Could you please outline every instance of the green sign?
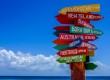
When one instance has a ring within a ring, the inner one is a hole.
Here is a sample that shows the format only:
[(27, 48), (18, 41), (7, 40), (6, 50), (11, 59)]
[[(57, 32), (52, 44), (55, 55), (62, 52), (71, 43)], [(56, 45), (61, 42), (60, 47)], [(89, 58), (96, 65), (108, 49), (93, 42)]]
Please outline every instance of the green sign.
[(96, 64), (92, 63), (85, 63), (85, 69), (88, 70), (93, 70), (98, 66)]
[(77, 62), (85, 62), (86, 60), (86, 55), (76, 55), (78, 56), (73, 56), (65, 57), (61, 57), (58, 59), (56, 60), (60, 63), (64, 63)]
[(59, 33), (69, 33), (69, 31), (59, 30), (58, 30), (53, 33), (53, 34), (57, 36), (58, 37), (59, 37)]
[(56, 45), (54, 48), (58, 50), (62, 50), (67, 49), (70, 47), (67, 45)]
[(70, 33), (74, 33), (83, 34), (94, 34), (98, 36), (102, 35), (104, 33), (102, 31), (94, 29), (95, 28), (88, 28), (75, 26), (70, 26)]

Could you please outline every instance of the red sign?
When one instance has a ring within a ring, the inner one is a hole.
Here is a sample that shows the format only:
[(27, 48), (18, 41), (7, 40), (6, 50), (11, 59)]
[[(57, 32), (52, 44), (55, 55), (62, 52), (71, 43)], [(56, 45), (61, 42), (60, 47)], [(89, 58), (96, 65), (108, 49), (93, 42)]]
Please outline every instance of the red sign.
[(78, 26), (82, 26), (90, 28), (94, 28), (95, 27), (85, 20), (79, 19), (75, 21), (74, 24)]
[(84, 54), (88, 55), (88, 48), (86, 47), (77, 47), (79, 48), (75, 48), (64, 50), (59, 51), (57, 54), (62, 57), (71, 56), (79, 55)]
[(73, 41), (64, 41), (57, 39), (52, 42), (59, 45), (68, 44)]
[[(78, 19), (71, 20), (73, 19), (68, 20), (67, 15), (60, 14), (56, 16), (57, 20), (62, 24), (74, 24), (74, 22)], [(89, 22), (91, 21), (86, 19), (87, 22)]]
[(62, 24), (74, 24), (74, 21), (72, 20), (68, 20), (64, 18), (60, 18), (62, 19), (56, 19)]
[(84, 42), (93, 41), (97, 39), (98, 37), (92, 34), (70, 34), (60, 33), (59, 36), (60, 37), (52, 42), (59, 45), (68, 44), (74, 40), (75, 39), (79, 37), (81, 37), (82, 38)]
[(103, 18), (101, 15), (97, 14), (84, 13), (74, 12), (67, 12), (67, 14), (66, 15), (68, 20), (72, 20), (79, 19), (77, 18), (88, 20), (86, 19), (91, 20), (99, 20)]
[(66, 41), (72, 41), (77, 38), (80, 37), (85, 41), (93, 41), (97, 39), (98, 37), (93, 34), (70, 34), (60, 33), (59, 36), (59, 40)]
[(69, 31), (70, 27), (71, 26), (58, 26), (53, 29), (58, 30), (64, 30)]

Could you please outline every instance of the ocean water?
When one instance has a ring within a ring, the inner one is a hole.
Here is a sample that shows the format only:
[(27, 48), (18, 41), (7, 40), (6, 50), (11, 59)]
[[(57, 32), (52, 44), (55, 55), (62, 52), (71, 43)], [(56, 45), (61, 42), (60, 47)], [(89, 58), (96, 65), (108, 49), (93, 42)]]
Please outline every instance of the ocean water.
[[(0, 76), (0, 80), (71, 80), (71, 78), (67, 76)], [(87, 79), (85, 80), (110, 80), (110, 76), (89, 76), (85, 78)]]

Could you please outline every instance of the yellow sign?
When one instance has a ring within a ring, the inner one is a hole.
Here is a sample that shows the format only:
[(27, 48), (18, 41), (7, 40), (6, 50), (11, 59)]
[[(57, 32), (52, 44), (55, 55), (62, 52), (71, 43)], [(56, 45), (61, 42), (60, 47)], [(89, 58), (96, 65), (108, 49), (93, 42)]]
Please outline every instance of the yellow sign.
[(88, 5), (76, 6), (66, 7), (60, 10), (59, 13), (62, 14), (66, 14), (66, 12), (99, 12), (100, 10), (100, 4), (90, 4)]
[(89, 51), (88, 57), (89, 56), (93, 57), (94, 55), (94, 51)]

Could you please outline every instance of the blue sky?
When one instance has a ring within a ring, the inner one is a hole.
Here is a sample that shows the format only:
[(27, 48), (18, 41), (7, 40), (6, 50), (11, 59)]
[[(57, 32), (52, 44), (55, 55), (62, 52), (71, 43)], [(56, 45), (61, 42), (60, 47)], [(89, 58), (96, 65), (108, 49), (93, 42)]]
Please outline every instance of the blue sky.
[[(97, 39), (96, 41), (92, 42), (91, 43), (95, 44), (98, 48), (95, 52), (95, 56), (90, 60), (93, 61), (100, 66), (96, 70), (92, 71), (87, 71), (87, 75), (110, 75), (110, 72), (107, 71), (110, 70), (110, 62), (109, 64), (110, 59), (110, 55), (109, 51), (110, 45), (110, 40), (109, 36), (110, 32), (109, 22), (110, 16), (109, 17), (110, 12), (109, 7), (110, 7), (109, 2), (109, 0), (0, 0), (0, 50), (0, 60), (1, 64), (0, 66), (2, 70), (0, 70), (0, 72), (4, 72), (0, 74), (1, 75), (48, 75), (52, 74), (53, 75), (70, 75), (69, 68), (68, 70), (68, 65), (60, 64), (56, 63), (55, 61), (57, 50), (54, 49), (55, 44), (51, 42), (57, 38), (57, 37), (52, 34), (54, 32), (53, 28), (56, 26), (60, 25), (60, 24), (55, 18), (56, 15), (58, 15), (58, 11), (63, 8), (65, 7), (72, 6), (90, 4), (99, 4), (101, 5), (100, 12), (96, 12), (99, 14), (103, 16), (105, 18), (99, 21), (91, 21), (91, 24), (95, 26), (95, 28), (101, 30), (104, 34)], [(39, 60), (39, 63), (35, 62)], [(31, 73), (27, 73), (27, 71), (29, 72)], [(47, 67), (51, 66), (50, 67), (50, 68)], [(65, 70), (62, 69), (65, 68)], [(50, 71), (53, 70), (53, 72)], [(102, 72), (99, 71), (103, 70), (102, 71)], [(44, 66), (45, 68), (42, 67)]]

